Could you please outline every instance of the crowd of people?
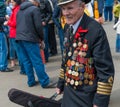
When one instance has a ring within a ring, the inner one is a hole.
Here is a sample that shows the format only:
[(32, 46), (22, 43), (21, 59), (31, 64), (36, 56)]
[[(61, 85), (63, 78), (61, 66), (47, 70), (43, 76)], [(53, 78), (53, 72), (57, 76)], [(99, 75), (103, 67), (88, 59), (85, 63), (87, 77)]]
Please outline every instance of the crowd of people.
[[(7, 35), (9, 42), (9, 54), (11, 67), (14, 67), (16, 64), (15, 60), (16, 55), (20, 66), (20, 74), (26, 74), (28, 79), (27, 83), (29, 87), (33, 87), (38, 83), (35, 79), (34, 73), (35, 71), (37, 76), (40, 84), (42, 88), (50, 88), (57, 87), (56, 90), (57, 94), (61, 94), (63, 91), (63, 98), (62, 102), (61, 107), (108, 107), (112, 88), (114, 80), (114, 67), (112, 59), (109, 45), (106, 34), (101, 24), (104, 16), (104, 22), (113, 20), (113, 13), (115, 17), (115, 24), (114, 28), (120, 24), (119, 18), (120, 12), (118, 12), (116, 16), (116, 10), (120, 10), (120, 9), (116, 9), (119, 2), (115, 6), (113, 10), (114, 3), (114, 0), (65, 0), (12, 0), (10, 1), (8, 0), (6, 4), (4, 0), (0, 0), (0, 72), (9, 72), (14, 71), (10, 68), (8, 68), (8, 48)], [(49, 62), (49, 57), (58, 54), (57, 48), (56, 37), (56, 28), (59, 37), (62, 61), (58, 83), (56, 81), (52, 81), (48, 74), (46, 72), (45, 65), (41, 56), (40, 51), (43, 50), (45, 57), (45, 62)], [(117, 51), (120, 51), (120, 48), (117, 48)], [(117, 36), (120, 36), (118, 29), (118, 33)], [(91, 5), (90, 9), (87, 8)], [(92, 14), (89, 10), (93, 11)], [(117, 46), (120, 46), (119, 42)]]

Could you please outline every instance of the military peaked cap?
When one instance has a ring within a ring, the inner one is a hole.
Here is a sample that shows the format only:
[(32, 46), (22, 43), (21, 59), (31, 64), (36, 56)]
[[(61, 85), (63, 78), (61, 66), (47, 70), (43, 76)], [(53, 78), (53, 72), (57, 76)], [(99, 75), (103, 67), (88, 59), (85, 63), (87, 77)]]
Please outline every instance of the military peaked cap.
[[(58, 5), (61, 5), (69, 3), (74, 1), (76, 0), (58, 0)], [(92, 0), (80, 0), (86, 3), (84, 4), (86, 4)]]

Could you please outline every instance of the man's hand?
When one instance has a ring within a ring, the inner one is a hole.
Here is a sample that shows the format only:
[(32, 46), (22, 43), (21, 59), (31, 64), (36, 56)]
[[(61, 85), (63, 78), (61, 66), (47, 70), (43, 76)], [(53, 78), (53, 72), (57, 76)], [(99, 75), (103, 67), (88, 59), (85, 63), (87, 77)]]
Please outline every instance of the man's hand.
[(97, 105), (93, 105), (93, 107), (99, 107)]
[(45, 48), (45, 44), (44, 41), (41, 41), (40, 44), (40, 48), (43, 49)]
[(42, 22), (42, 25), (45, 26), (47, 24), (44, 22)]

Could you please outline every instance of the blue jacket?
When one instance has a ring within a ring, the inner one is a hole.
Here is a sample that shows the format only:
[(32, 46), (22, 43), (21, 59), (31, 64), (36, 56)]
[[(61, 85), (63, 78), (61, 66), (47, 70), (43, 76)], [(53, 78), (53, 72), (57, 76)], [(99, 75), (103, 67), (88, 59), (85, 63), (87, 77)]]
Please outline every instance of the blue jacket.
[(105, 0), (104, 6), (113, 6), (114, 4), (114, 0)]

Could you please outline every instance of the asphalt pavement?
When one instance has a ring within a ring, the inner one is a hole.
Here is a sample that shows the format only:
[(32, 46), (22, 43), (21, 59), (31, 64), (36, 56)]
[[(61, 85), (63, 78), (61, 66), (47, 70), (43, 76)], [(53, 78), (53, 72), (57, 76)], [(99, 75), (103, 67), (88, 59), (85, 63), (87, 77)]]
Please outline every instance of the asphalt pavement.
[[(29, 92), (36, 95), (47, 97), (49, 98), (51, 96), (55, 93), (55, 88), (50, 89), (44, 89), (39, 85), (38, 85), (34, 87), (28, 87), (27, 84), (27, 77), (25, 75), (21, 75), (20, 76), (19, 71), (20, 73), (19, 68), (20, 67), (16, 66), (14, 72), (0, 72), (0, 107), (21, 107), (21, 106), (11, 102), (8, 97), (8, 91), (12, 88), (16, 88), (24, 91)], [(109, 107), (120, 107), (120, 74), (120, 53), (116, 53), (115, 50), (115, 45), (116, 33), (113, 29), (113, 22), (108, 22), (104, 24), (103, 23), (103, 28), (104, 27), (107, 34), (111, 50), (114, 63), (115, 67), (115, 79), (111, 96), (110, 103)], [(56, 35), (57, 41), (58, 54), (56, 56), (50, 57), (49, 61), (46, 65), (46, 68), (47, 74), (51, 77), (49, 78), (58, 79), (59, 71), (61, 63), (61, 57), (59, 43), (59, 39)], [(58, 96), (56, 100), (57, 100), (63, 96)], [(36, 79), (37, 81), (37, 76)]]

